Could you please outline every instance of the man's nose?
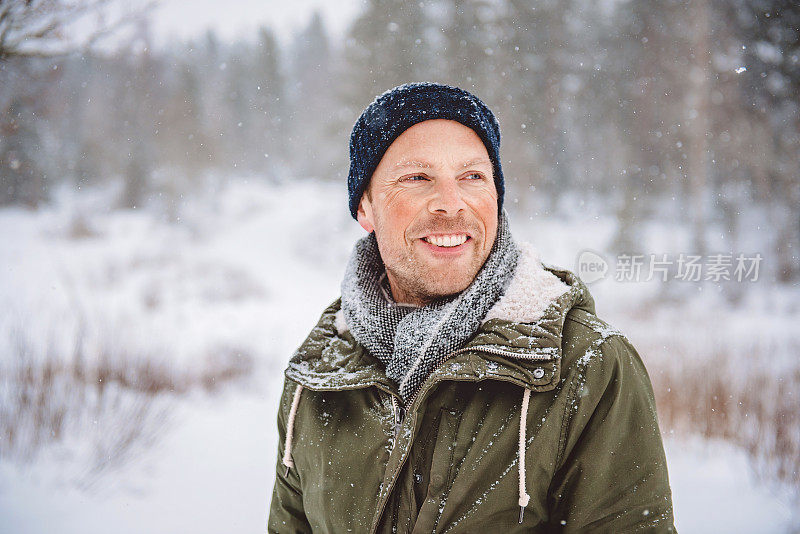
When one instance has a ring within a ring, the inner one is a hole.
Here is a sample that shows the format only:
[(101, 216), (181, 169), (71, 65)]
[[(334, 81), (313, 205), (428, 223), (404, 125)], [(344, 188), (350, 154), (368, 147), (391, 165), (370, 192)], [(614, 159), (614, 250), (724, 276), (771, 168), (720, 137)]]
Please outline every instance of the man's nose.
[(456, 180), (435, 180), (433, 195), (429, 204), (429, 209), (432, 213), (447, 214), (455, 214), (466, 208), (466, 203), (464, 202), (463, 193)]

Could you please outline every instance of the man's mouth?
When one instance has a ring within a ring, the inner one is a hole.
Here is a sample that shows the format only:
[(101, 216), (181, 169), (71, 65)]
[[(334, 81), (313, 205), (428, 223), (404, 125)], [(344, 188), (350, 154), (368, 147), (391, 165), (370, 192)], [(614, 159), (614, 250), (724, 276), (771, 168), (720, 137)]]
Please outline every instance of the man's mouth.
[(422, 238), (426, 242), (435, 246), (445, 248), (451, 248), (459, 246), (465, 243), (465, 242), (471, 238), (465, 234), (451, 234), (447, 235), (436, 235), (426, 236)]

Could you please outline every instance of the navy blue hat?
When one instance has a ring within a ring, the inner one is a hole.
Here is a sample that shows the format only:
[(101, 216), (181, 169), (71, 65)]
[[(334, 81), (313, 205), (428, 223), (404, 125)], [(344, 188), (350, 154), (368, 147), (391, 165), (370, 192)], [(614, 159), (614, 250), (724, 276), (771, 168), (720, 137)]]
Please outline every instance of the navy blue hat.
[(356, 219), (359, 202), (370, 181), (372, 175), (387, 149), (400, 134), (418, 122), (435, 119), (447, 119), (457, 121), (475, 131), (484, 143), (493, 166), (493, 172), (498, 198), (498, 211), (502, 208), (504, 181), (499, 157), (500, 135), (499, 125), (494, 115), (480, 99), (466, 91), (456, 87), (425, 82), (400, 85), (378, 96), (364, 111), (354, 125), (350, 140), (350, 167), (348, 180), (349, 205), (352, 216)]

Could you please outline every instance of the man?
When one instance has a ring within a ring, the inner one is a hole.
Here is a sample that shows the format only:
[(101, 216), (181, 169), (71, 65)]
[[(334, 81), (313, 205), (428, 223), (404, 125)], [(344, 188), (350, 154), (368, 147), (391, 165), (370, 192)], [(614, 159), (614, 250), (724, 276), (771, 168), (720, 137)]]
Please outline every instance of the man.
[(454, 87), (425, 83), (399, 86), (378, 97), (356, 121), (350, 140), (349, 208), (368, 235), (357, 242), (342, 281), (342, 297), (329, 306), (289, 363), (278, 419), (280, 457), (268, 524), (270, 532), (457, 533), (674, 531), (670, 490), (650, 380), (636, 351), (623, 335), (596, 317), (593, 299), (580, 279), (569, 271), (541, 264), (532, 246), (514, 243), (503, 207), (504, 181), (499, 157), (500, 129), (491, 111), (476, 96)]

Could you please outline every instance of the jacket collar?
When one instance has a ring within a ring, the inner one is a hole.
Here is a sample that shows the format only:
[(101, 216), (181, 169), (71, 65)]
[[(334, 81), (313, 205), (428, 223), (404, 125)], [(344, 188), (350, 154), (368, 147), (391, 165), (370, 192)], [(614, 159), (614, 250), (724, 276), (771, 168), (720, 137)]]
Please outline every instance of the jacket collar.
[[(560, 379), (562, 332), (567, 312), (575, 306), (594, 313), (594, 302), (584, 283), (572, 272), (542, 263), (536, 250), (530, 244), (521, 243), (518, 265), (505, 293), (489, 311), (476, 335), (435, 371), (442, 379), (465, 380), (479, 380), (490, 378), (511, 381), (539, 392), (554, 388)], [(396, 386), (386, 377), (382, 364), (355, 341), (346, 326), (338, 298), (323, 313), (318, 323), (292, 357), (286, 372), (288, 378), (308, 389), (317, 390), (347, 390), (375, 386), (390, 393), (396, 393)]]

